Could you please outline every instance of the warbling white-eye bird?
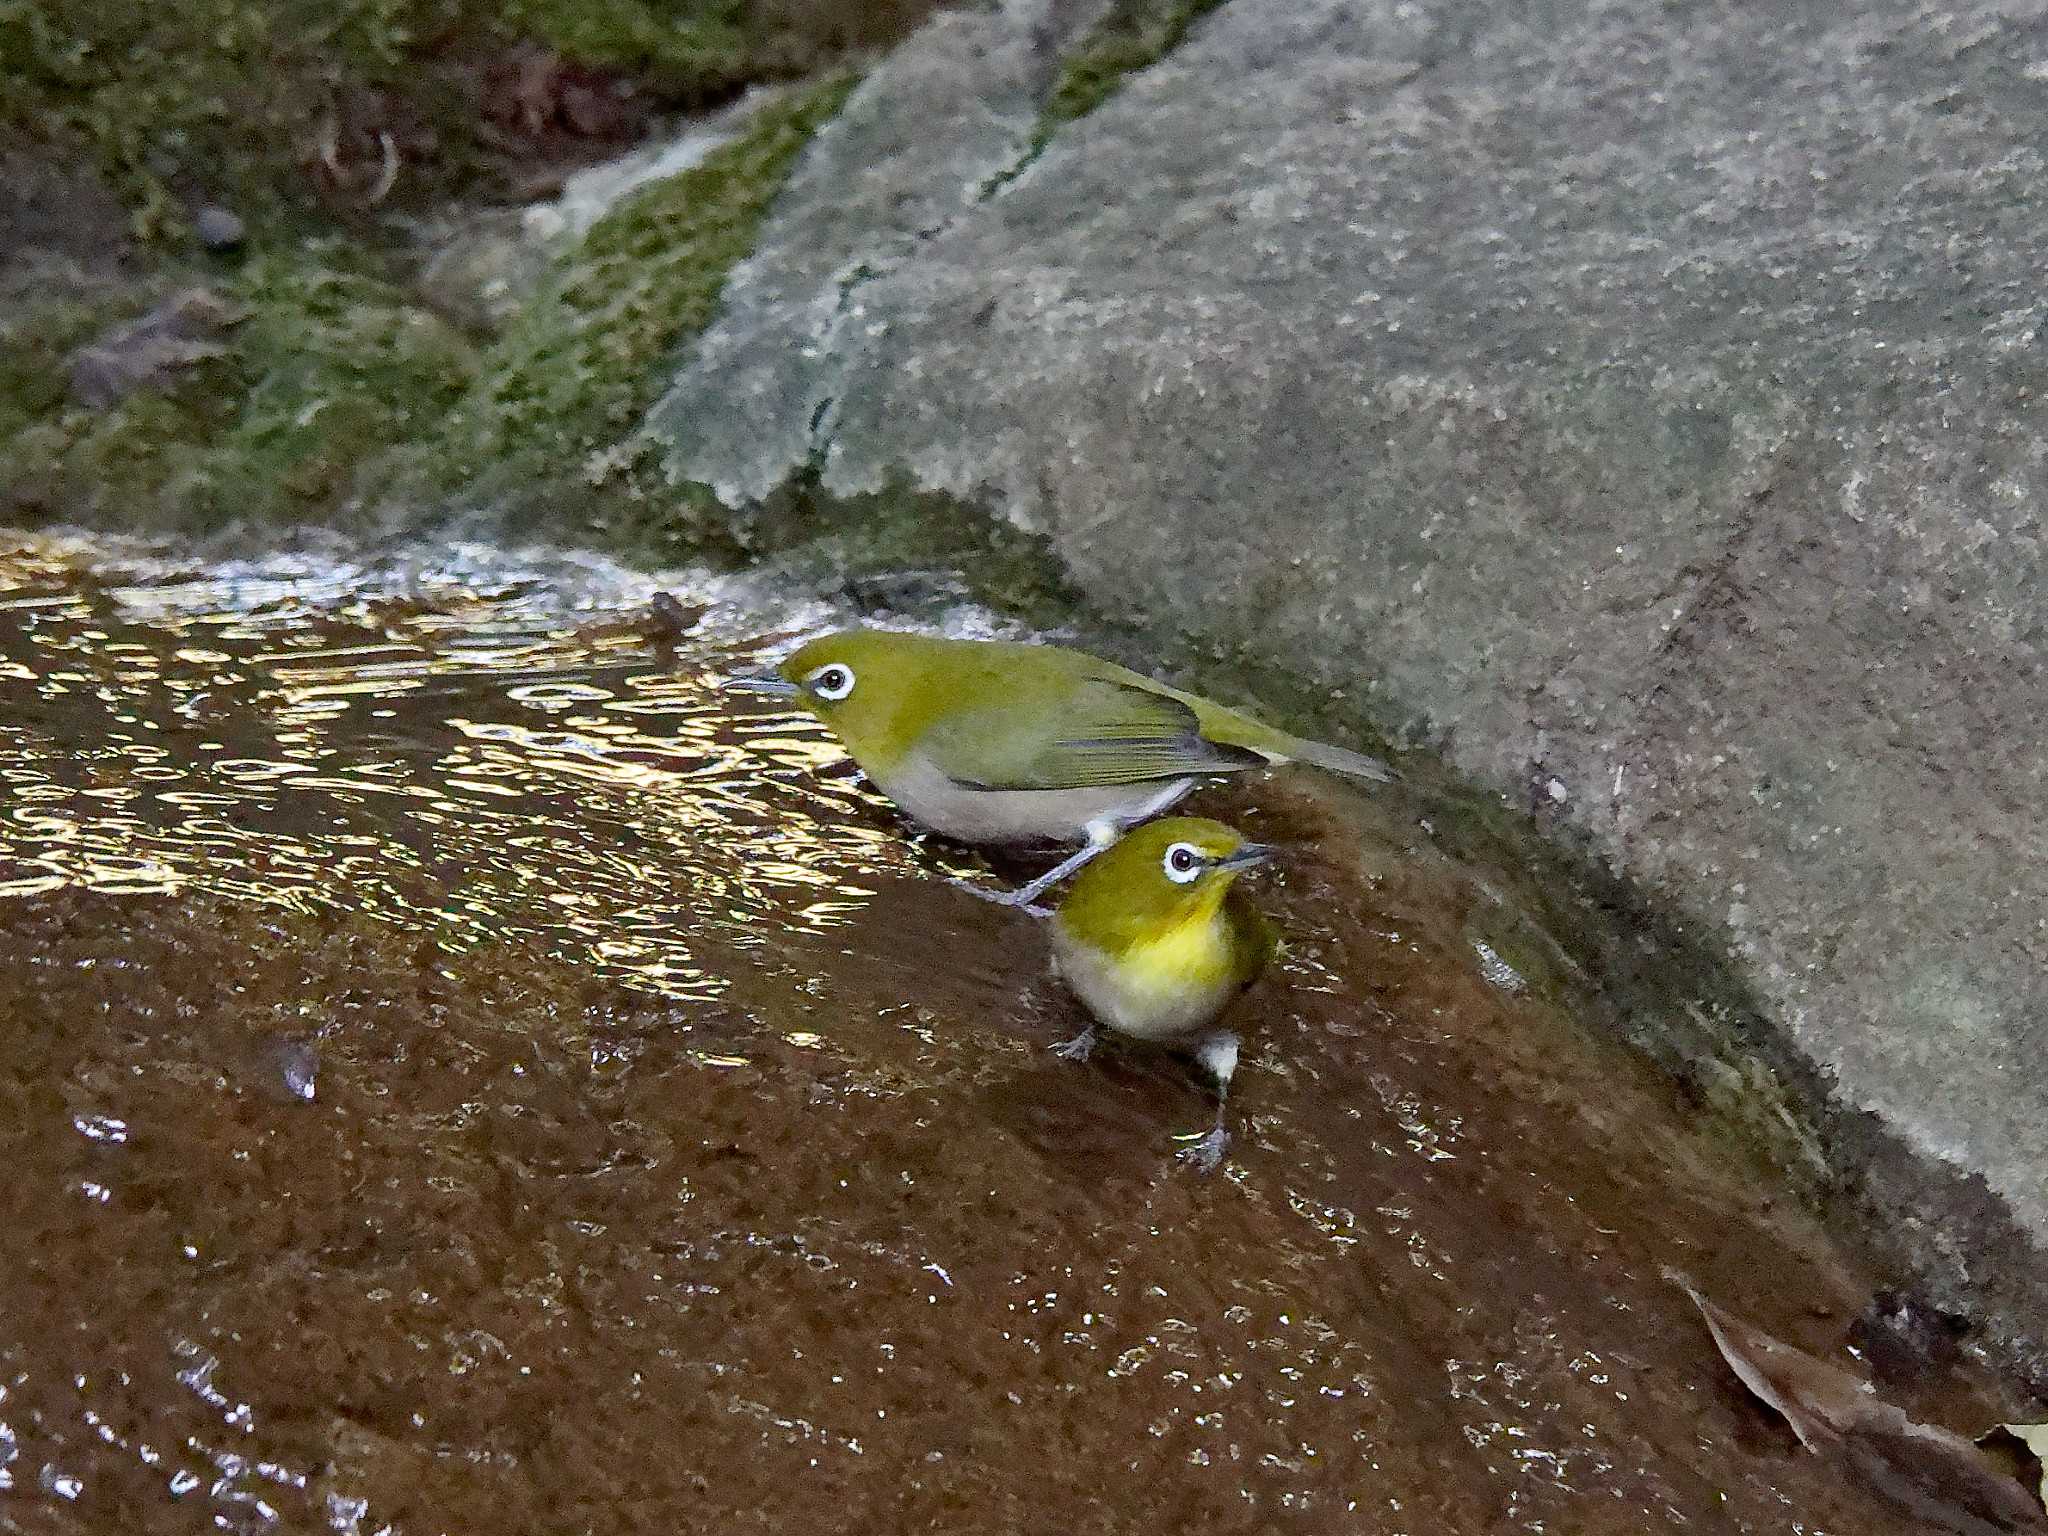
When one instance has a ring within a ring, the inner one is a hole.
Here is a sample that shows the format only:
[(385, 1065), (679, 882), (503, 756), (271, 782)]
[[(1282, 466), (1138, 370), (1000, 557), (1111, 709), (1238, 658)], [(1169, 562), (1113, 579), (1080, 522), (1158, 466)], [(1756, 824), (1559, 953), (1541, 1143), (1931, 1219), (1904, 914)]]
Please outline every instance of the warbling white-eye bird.
[[(1206, 1172), (1218, 1165), (1227, 1144), (1223, 1108), (1240, 1049), (1237, 1034), (1215, 1027), (1218, 1016), (1259, 976), (1279, 946), (1275, 931), (1234, 886), (1239, 872), (1269, 859), (1272, 851), (1214, 820), (1169, 816), (1129, 832), (1079, 873), (1051, 917), (1053, 968), (1100, 1023), (1116, 1033), (1187, 1049), (1215, 1078), (1218, 1088), (1217, 1122), (1209, 1132), (1178, 1155)], [(1056, 1050), (1071, 1060), (1086, 1061), (1097, 1034), (1094, 1025)]]
[(732, 678), (728, 685), (793, 696), (829, 727), (875, 786), (913, 819), (965, 843), (1083, 842), (1081, 850), (1006, 900), (1025, 905), (1099, 853), (1121, 830), (1167, 810), (1205, 777), (1299, 761), (1360, 778), (1389, 781), (1393, 773), (1377, 759), (1294, 736), (1086, 653), (1047, 644), (962, 640), (853, 628), (813, 639), (784, 660), (772, 675)]

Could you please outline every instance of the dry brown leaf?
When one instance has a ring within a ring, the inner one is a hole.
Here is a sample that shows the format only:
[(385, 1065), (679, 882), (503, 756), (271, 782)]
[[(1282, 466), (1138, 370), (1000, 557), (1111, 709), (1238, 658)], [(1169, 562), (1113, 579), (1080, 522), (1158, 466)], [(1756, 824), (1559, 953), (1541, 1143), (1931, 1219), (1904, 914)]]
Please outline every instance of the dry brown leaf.
[(1977, 1439), (1979, 1444), (1987, 1444), (2002, 1436), (2019, 1443), (2032, 1458), (2039, 1471), (2039, 1492), (2044, 1505), (2048, 1505), (2048, 1424), (2006, 1423), (1995, 1426)]
[(96, 410), (107, 410), (141, 388), (165, 388), (177, 372), (225, 354), (227, 349), (214, 339), (246, 318), (249, 310), (206, 289), (188, 289), (170, 296), (139, 319), (117, 326), (73, 355), (70, 364), (70, 388), (77, 402)]
[(1933, 1526), (1965, 1536), (1998, 1536), (2012, 1532), (2048, 1533), (2048, 1515), (2020, 1483), (1998, 1471), (1971, 1442), (1945, 1429), (1920, 1423), (1880, 1397), (1863, 1379), (1785, 1343), (1714, 1305), (1682, 1274), (1667, 1269), (1667, 1277), (1691, 1295), (1723, 1357), (1751, 1392), (1783, 1416), (1806, 1448), (1847, 1466), (1877, 1491)]

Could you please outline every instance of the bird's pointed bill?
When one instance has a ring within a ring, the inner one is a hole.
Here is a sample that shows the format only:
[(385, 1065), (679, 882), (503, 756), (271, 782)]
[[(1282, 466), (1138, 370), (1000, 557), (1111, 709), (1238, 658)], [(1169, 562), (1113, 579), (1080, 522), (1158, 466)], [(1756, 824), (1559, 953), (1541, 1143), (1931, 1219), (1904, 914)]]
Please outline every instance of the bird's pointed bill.
[(1254, 867), (1269, 862), (1276, 856), (1277, 850), (1271, 845), (1256, 843), (1246, 843), (1216, 861), (1216, 868), (1232, 870)]
[(798, 693), (798, 685), (770, 672), (765, 673), (735, 674), (722, 679), (720, 687), (727, 691), (748, 692), (780, 697), (792, 697)]

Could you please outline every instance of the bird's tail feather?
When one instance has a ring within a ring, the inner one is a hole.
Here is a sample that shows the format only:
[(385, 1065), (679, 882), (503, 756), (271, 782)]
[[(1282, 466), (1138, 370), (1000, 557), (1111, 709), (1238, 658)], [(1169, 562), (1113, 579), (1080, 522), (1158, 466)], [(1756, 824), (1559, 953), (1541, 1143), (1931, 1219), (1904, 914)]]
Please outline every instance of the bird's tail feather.
[(1303, 738), (1291, 738), (1284, 750), (1287, 758), (1340, 774), (1381, 782), (1393, 782), (1397, 777), (1396, 773), (1382, 760), (1335, 746)]

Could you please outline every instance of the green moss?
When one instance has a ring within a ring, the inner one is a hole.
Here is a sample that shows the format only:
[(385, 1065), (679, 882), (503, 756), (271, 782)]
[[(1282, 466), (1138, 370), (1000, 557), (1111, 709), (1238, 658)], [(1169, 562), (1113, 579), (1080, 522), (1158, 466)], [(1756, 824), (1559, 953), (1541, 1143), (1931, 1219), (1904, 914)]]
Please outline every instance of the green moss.
[(10, 472), (9, 499), (22, 510), (60, 518), (122, 526), (161, 526), (170, 521), (168, 492), (186, 483), (203, 458), (206, 443), (227, 419), (209, 391), (194, 386), (176, 394), (141, 393), (107, 411), (70, 410), (30, 426), (15, 437), (3, 455)]
[(67, 360), (71, 353), (110, 324), (128, 317), (139, 308), (139, 300), (129, 297), (115, 298), (83, 289), (74, 293), (54, 294), (24, 303), (0, 303), (0, 443), (64, 408), (68, 387)]
[(300, 517), (332, 509), (367, 458), (432, 426), (471, 383), (475, 361), (472, 347), (441, 320), (374, 277), (301, 260), (258, 262), (228, 291), (251, 311), (234, 336), (234, 368), (241, 404), (231, 423), (216, 437), (202, 476), (180, 493), (199, 520), (210, 523), (245, 514)]
[(1088, 114), (1114, 93), (1126, 75), (1157, 62), (1179, 45), (1193, 23), (1221, 4), (1223, 0), (1117, 0), (1108, 13), (1064, 61), (1061, 75), (1041, 112), (1039, 136), (1042, 142), (1060, 125)]
[(692, 169), (640, 189), (622, 201), (566, 256), (485, 357), (478, 384), (458, 401), (435, 440), (396, 465), (387, 492), (413, 497), (458, 493), (512, 510), (546, 496), (560, 513), (565, 499), (581, 501), (650, 533), (669, 522), (709, 531), (689, 516), (698, 503), (672, 492), (653, 467), (652, 446), (640, 436), (641, 421), (663, 384), (661, 366), (714, 317), (728, 270), (751, 249), (759, 223), (811, 134), (838, 110), (853, 82), (842, 76), (763, 108), (746, 133)]
[[(726, 99), (751, 82), (800, 76), (844, 50), (893, 42), (929, 9), (931, 0), (149, 0), (0, 0), (0, 134), (91, 158), (133, 211), (136, 232), (147, 239), (180, 234), (188, 201), (227, 200), (259, 234), (307, 232), (323, 214), (361, 215), (388, 137), (399, 171), (384, 208), (427, 207), (468, 189), (492, 190), (526, 163), (494, 138), (491, 65), (517, 43), (537, 43), (574, 61), (631, 78), (642, 101), (673, 109)], [(343, 185), (322, 191), (322, 146), (346, 174)]]
[(162, 390), (145, 390), (104, 411), (76, 407), (65, 397), (65, 354), (119, 317), (84, 305), (48, 310), (8, 328), (8, 337), (34, 336), (34, 348), (8, 347), (9, 367), (0, 370), (0, 462), (8, 466), (13, 510), (135, 526), (212, 526), (241, 517), (299, 518), (332, 512), (365, 459), (440, 416), (471, 381), (472, 350), (453, 330), (375, 276), (335, 265), (339, 252), (318, 247), (253, 263), (219, 292), (247, 317), (216, 338), (225, 354), (179, 373)]

